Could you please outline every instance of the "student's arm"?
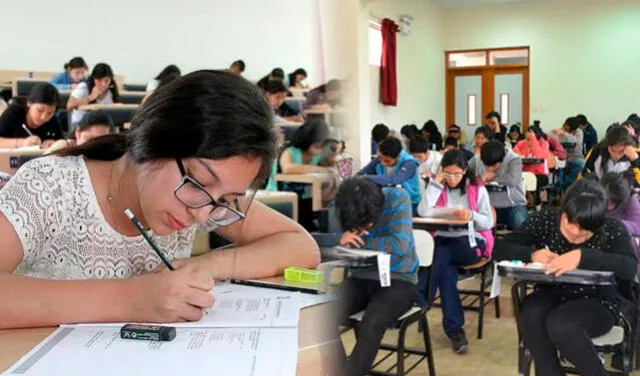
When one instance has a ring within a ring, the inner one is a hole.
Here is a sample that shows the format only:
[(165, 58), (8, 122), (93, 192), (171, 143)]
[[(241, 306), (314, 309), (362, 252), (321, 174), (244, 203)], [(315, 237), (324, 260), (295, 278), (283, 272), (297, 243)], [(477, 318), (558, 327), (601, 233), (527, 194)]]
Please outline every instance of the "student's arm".
[(89, 93), (88, 88), (85, 84), (82, 84), (77, 87), (73, 91), (69, 97), (66, 108), (69, 110), (75, 109), (81, 106), (89, 104), (97, 99), (97, 95), (94, 93)]
[[(519, 260), (527, 263), (531, 262), (531, 255), (535, 248), (537, 242), (536, 237), (540, 234), (536, 234), (536, 228), (540, 228), (540, 223), (544, 221), (545, 212), (537, 212), (532, 215), (518, 228), (514, 231), (508, 234), (502, 239), (497, 240), (495, 246), (493, 253), (493, 258), (498, 261), (505, 260)], [(555, 231), (555, 229), (550, 229), (547, 231)]]
[(632, 280), (636, 276), (637, 263), (628, 232), (619, 221), (612, 220), (607, 223), (611, 225), (607, 230), (607, 239), (609, 242), (609, 249), (613, 252), (605, 252), (592, 248), (581, 247), (581, 256), (578, 268), (581, 269), (603, 271), (613, 271), (619, 279)]
[(531, 142), (531, 147), (532, 153), (535, 158), (542, 159), (546, 159), (548, 155), (549, 151), (549, 146), (547, 142), (543, 140), (542, 141), (542, 145), (540, 145), (540, 140), (536, 139), (535, 135)]
[(528, 148), (526, 144), (527, 140), (520, 140), (522, 141), (518, 141), (514, 148), (512, 149), (514, 153), (515, 153), (525, 158), (528, 152)]
[(576, 144), (576, 148), (580, 148), (577, 150), (580, 150), (580, 154), (582, 155), (583, 139), (584, 135), (581, 129), (577, 128), (575, 132)]
[(570, 133), (563, 130), (559, 135), (558, 133), (558, 139), (562, 142), (567, 142), (576, 143), (576, 147), (580, 147), (581, 144), (578, 143), (576, 135)]
[(285, 150), (280, 157), (280, 167), (283, 174), (296, 174), (315, 173), (328, 172), (329, 171), (326, 167), (310, 165), (302, 164), (295, 164), (291, 162), (291, 154), (289, 150)]
[(472, 211), (472, 219), (474, 223), (474, 227), (478, 230), (482, 231), (487, 230), (493, 228), (494, 220), (491, 208), (490, 200), (488, 192), (484, 186), (480, 186), (478, 189), (478, 194), (477, 211)]
[(392, 175), (366, 175), (366, 178), (374, 182), (379, 185), (384, 185), (393, 186), (402, 184), (413, 177), (417, 172), (417, 166), (415, 162), (411, 160), (406, 160)]
[(395, 263), (394, 258), (401, 257), (406, 253), (415, 249), (412, 232), (412, 207), (410, 197), (406, 191), (402, 190), (394, 190), (387, 195), (386, 200), (391, 200), (391, 205), (385, 204), (385, 208), (389, 207), (394, 214), (390, 223), (382, 224), (381, 228), (375, 229), (368, 235), (361, 238), (365, 243), (362, 248), (374, 250), (383, 250), (391, 254), (392, 263)]
[(507, 173), (496, 177), (493, 181), (511, 188), (516, 188), (521, 186), (522, 166), (522, 158), (514, 158), (509, 162), (508, 166)]
[(378, 158), (373, 158), (364, 168), (357, 172), (357, 175), (374, 175), (378, 172), (376, 172), (376, 166), (381, 163), (380, 162)]
[(627, 216), (623, 219), (620, 220), (625, 226), (631, 236), (636, 237), (640, 237), (640, 201), (636, 197), (632, 197), (629, 202), (628, 206), (625, 212)]
[(320, 247), (334, 247), (339, 245), (343, 232), (336, 233), (313, 233), (312, 235), (314, 239)]
[(254, 201), (244, 220), (226, 227), (221, 227), (214, 232), (237, 245), (237, 247), (223, 251), (210, 252), (189, 260), (181, 260), (176, 264), (180, 265), (180, 261), (188, 263), (195, 262), (198, 267), (203, 268), (215, 279), (242, 278), (261, 278), (282, 275), (286, 267), (293, 266), (308, 268), (316, 268), (320, 261), (320, 256), (318, 246), (312, 237), (296, 222), (259, 202)]
[(24, 122), (24, 111), (20, 108), (15, 106), (11, 106), (0, 115), (0, 148), (15, 148), (34, 145), (39, 145), (41, 141), (38, 136), (34, 136), (23, 138), (15, 138), (1, 137), (4, 135), (10, 135), (16, 127), (21, 127)]
[(442, 193), (444, 186), (440, 183), (436, 182), (435, 179), (430, 179), (430, 180), (423, 194), (423, 197), (418, 206), (417, 210), (419, 215), (423, 217), (426, 217), (431, 209), (435, 207), (438, 199)]

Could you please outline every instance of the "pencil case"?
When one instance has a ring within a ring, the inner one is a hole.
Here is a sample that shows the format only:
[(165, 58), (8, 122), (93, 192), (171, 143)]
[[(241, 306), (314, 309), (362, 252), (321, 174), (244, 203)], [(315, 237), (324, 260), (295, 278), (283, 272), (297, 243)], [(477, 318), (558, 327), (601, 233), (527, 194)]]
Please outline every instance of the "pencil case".
[(314, 284), (318, 284), (323, 283), (324, 277), (323, 272), (318, 270), (301, 268), (299, 267), (287, 267), (284, 272), (284, 277), (285, 281), (298, 282)]

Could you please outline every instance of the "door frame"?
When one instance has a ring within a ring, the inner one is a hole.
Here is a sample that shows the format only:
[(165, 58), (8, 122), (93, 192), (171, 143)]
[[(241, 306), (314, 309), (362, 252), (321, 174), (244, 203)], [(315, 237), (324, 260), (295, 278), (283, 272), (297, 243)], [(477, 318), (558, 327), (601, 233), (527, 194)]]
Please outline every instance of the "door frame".
[[(523, 103), (522, 107), (523, 117), (522, 121), (523, 131), (528, 128), (530, 115), (529, 111), (530, 107), (529, 65), (530, 57), (530, 49), (527, 45), (518, 47), (512, 47), (485, 49), (471, 49), (465, 50), (445, 51), (445, 68), (446, 72), (445, 95), (445, 110), (446, 130), (450, 125), (455, 123), (455, 76), (482, 76), (482, 115), (486, 114), (495, 109), (495, 75), (500, 74), (523, 74)], [(526, 48), (528, 52), (527, 64), (489, 65), (490, 61), (490, 52), (494, 51), (517, 50), (521, 50)], [(485, 66), (458, 67), (449, 67), (449, 55), (454, 53), (477, 52), (483, 51), (486, 53)], [(460, 127), (468, 125), (466, 124), (458, 124)]]

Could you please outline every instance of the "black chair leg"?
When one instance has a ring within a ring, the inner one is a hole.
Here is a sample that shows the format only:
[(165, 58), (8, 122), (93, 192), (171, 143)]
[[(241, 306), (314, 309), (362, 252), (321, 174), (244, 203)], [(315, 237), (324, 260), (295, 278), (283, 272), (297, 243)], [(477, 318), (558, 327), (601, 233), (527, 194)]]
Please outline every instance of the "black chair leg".
[(499, 319), (500, 317), (500, 301), (499, 296), (495, 296), (497, 297), (494, 297), (494, 303), (495, 313), (495, 317)]
[(399, 330), (397, 348), (397, 376), (404, 376), (405, 374), (404, 368), (405, 352), (404, 354), (405, 346), (405, 340), (406, 326), (403, 325)]
[(425, 347), (426, 357), (428, 367), (430, 376), (436, 376), (432, 347), (428, 323), (425, 315), (419, 321), (423, 328), (423, 338)]
[(485, 290), (486, 286), (485, 283), (487, 268), (484, 268), (481, 274), (479, 301), (479, 317), (477, 337), (478, 339), (482, 339), (483, 335), (483, 324), (485, 304)]

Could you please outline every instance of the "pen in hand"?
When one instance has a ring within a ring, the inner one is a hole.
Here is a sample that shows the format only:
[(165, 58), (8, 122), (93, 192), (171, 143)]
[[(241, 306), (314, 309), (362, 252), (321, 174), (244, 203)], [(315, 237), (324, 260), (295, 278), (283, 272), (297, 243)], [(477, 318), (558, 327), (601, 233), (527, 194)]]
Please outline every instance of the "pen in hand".
[(133, 213), (130, 209), (126, 209), (124, 212), (145, 239), (167, 267), (171, 271), (175, 270), (174, 266), (171, 263), (161, 250), (157, 246), (153, 241), (148, 233), (144, 228), (139, 220)]
[(27, 126), (23, 123), (22, 126), (23, 129), (27, 132), (29, 136), (34, 136), (34, 134), (29, 130)]

